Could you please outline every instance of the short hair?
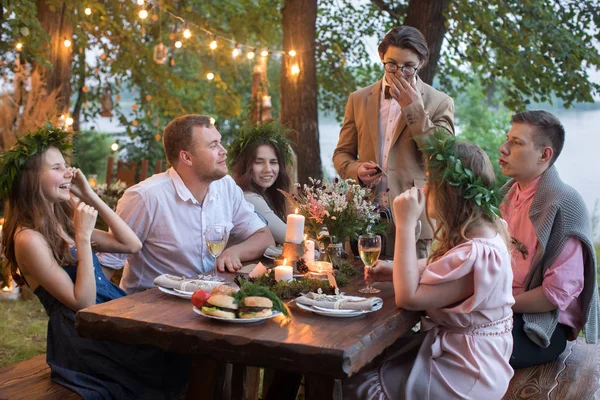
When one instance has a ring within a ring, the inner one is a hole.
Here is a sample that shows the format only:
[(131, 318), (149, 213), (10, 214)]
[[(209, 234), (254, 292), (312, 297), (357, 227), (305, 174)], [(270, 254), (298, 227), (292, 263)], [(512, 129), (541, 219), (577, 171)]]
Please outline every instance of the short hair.
[(212, 126), (210, 117), (205, 115), (190, 114), (174, 118), (165, 128), (163, 134), (163, 144), (166, 157), (170, 165), (176, 166), (178, 162), (179, 154), (181, 150), (188, 150), (192, 147), (193, 141), (193, 128), (197, 126), (202, 127), (210, 127)]
[(535, 127), (533, 138), (534, 145), (538, 148), (545, 146), (550, 146), (553, 150), (553, 155), (549, 165), (553, 165), (556, 160), (562, 151), (565, 141), (565, 129), (557, 117), (547, 111), (539, 110), (534, 110), (515, 114), (511, 119), (511, 124), (517, 123), (530, 125)]
[(378, 51), (381, 55), (385, 54), (390, 46), (393, 46), (414, 51), (418, 55), (419, 59), (425, 63), (428, 59), (429, 55), (429, 51), (426, 40), (422, 33), (418, 29), (408, 26), (399, 26), (391, 29), (384, 37), (378, 47)]

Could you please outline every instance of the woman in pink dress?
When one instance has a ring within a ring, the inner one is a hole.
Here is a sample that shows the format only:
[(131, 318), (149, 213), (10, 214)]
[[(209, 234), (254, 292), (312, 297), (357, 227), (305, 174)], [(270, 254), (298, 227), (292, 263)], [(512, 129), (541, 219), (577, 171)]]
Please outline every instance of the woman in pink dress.
[[(436, 134), (424, 148), (427, 159), (428, 184), (422, 191), (414, 187), (395, 198), (393, 206), (396, 223), (395, 257), (392, 263), (381, 262), (366, 276), (369, 281), (393, 280), (396, 305), (405, 309), (426, 311), (427, 316), (421, 320), (421, 334), (403, 337), (383, 356), (366, 369), (344, 383), (344, 399), (479, 399), (494, 400), (503, 396), (513, 375), (509, 362), (512, 350), (512, 274), (507, 242), (508, 236), (504, 222), (497, 215), (494, 187), (494, 172), (487, 155), (476, 145), (457, 142), (452, 136)], [(427, 260), (417, 260), (415, 248), (415, 225), (425, 206), (429, 217), (436, 220), (436, 241), (433, 252)]]

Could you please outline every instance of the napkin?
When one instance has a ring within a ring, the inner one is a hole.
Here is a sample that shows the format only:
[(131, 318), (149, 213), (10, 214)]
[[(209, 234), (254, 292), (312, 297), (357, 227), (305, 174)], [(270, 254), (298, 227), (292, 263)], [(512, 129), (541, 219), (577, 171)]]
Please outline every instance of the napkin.
[(163, 274), (154, 279), (154, 284), (161, 287), (169, 289), (177, 289), (181, 291), (191, 292), (195, 292), (197, 290), (205, 290), (210, 291), (215, 285), (214, 283), (202, 281), (197, 279), (188, 279), (183, 277), (179, 277), (167, 274)]
[(270, 246), (265, 250), (264, 255), (268, 257), (276, 258), (281, 256), (283, 252), (283, 248), (281, 247)]
[(350, 296), (349, 298), (342, 295), (327, 295), (311, 292), (302, 295), (294, 300), (298, 303), (310, 306), (317, 306), (334, 310), (336, 309), (347, 310), (359, 310), (370, 311), (374, 309), (379, 305), (383, 303), (383, 299), (376, 297), (365, 298)]

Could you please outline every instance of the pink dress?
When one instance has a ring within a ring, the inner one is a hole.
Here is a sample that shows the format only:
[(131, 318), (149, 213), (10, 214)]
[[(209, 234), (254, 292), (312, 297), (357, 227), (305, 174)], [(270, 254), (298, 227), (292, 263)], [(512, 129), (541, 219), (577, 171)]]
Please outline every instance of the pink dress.
[(421, 334), (406, 337), (399, 340), (381, 361), (344, 382), (344, 399), (413, 399), (426, 400), (449, 399), (499, 399), (504, 395), (514, 371), (509, 364), (513, 346), (512, 331), (512, 274), (509, 251), (499, 235), (492, 239), (477, 238), (453, 248), (441, 258), (426, 267), (421, 278), (421, 284), (434, 285), (455, 280), (473, 272), (474, 284), (474, 294), (460, 303), (441, 309), (426, 310), (428, 317), (422, 319)]

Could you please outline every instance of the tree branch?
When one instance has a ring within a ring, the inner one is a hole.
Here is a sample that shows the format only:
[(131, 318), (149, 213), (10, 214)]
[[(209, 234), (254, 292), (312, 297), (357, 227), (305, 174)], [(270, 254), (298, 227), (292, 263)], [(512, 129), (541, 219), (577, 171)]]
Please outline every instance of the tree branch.
[(400, 17), (404, 15), (406, 12), (407, 7), (401, 4), (393, 8), (386, 4), (384, 0), (371, 0), (371, 3), (378, 7), (381, 10), (388, 13), (394, 20), (400, 21)]

